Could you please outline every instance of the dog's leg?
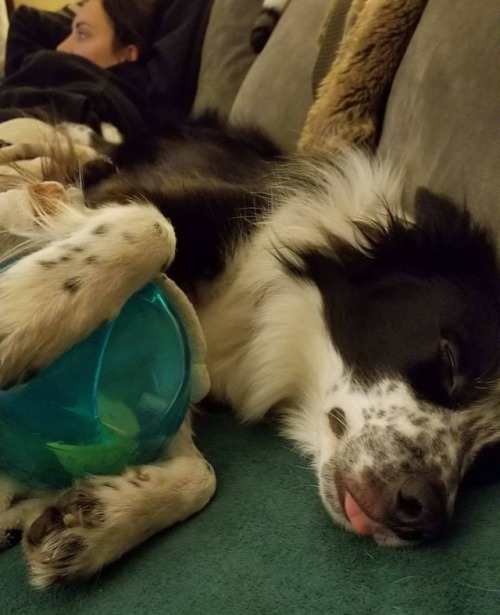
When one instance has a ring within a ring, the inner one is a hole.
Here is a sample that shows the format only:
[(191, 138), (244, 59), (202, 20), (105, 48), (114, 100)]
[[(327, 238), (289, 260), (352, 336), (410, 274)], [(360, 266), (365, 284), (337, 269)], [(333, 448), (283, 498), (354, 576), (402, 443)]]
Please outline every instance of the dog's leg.
[(6, 146), (0, 150), (0, 164), (5, 165), (27, 160), (44, 157), (49, 158), (53, 157), (54, 151), (58, 151), (61, 156), (75, 156), (81, 165), (100, 157), (102, 155), (91, 147), (85, 145), (64, 143), (61, 139), (56, 145), (49, 142), (22, 143)]
[(168, 451), (169, 457), (152, 464), (129, 468), (122, 476), (106, 477), (95, 477), (82, 481), (61, 495), (54, 505), (47, 508), (24, 535), (23, 543), (33, 586), (42, 588), (59, 581), (68, 581), (88, 577), (161, 530), (186, 519), (206, 506), (215, 491), (215, 476), (212, 468), (204, 459), (192, 441), (189, 417), (184, 423)]
[[(175, 236), (171, 224), (150, 204), (110, 205), (98, 210), (83, 209), (79, 212), (57, 200), (56, 214), (34, 212), (32, 236), (35, 243), (42, 244), (46, 241), (52, 241), (47, 246), (19, 260), (0, 275), (0, 385), (6, 386), (19, 382), (46, 365), (72, 345), (116, 315), (129, 297), (166, 268), (172, 260), (175, 252)], [(46, 211), (52, 201), (49, 198), (43, 207)]]

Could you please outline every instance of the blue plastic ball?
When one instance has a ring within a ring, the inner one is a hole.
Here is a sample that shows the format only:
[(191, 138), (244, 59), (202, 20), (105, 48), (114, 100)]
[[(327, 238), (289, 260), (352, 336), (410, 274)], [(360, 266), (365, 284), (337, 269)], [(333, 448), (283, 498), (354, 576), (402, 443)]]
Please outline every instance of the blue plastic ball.
[(128, 465), (152, 462), (181, 425), (189, 405), (190, 389), (190, 351), (187, 334), (180, 318), (160, 285), (151, 282), (128, 301), (116, 319), (95, 331), (87, 338), (73, 347), (27, 382), (0, 392), (0, 470), (30, 486), (41, 488), (57, 488), (69, 485), (75, 478), (91, 474), (118, 474)]

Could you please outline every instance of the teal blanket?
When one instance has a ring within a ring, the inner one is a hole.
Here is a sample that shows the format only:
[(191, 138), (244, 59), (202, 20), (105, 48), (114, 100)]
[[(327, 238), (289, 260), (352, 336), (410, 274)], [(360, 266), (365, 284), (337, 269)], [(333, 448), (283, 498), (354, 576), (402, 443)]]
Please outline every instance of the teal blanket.
[(470, 489), (461, 494), (456, 515), (447, 535), (433, 544), (401, 551), (379, 548), (369, 540), (347, 533), (333, 525), (318, 498), (313, 474), (307, 463), (267, 426), (241, 427), (229, 416), (215, 416), (198, 425), (199, 445), (216, 468), (219, 480), (218, 493), (208, 508), (187, 522), (162, 533), (89, 582), (37, 592), (28, 588), (20, 547), (0, 555), (0, 615), (69, 615), (157, 614), (172, 615), (490, 615), (500, 615), (500, 485)]

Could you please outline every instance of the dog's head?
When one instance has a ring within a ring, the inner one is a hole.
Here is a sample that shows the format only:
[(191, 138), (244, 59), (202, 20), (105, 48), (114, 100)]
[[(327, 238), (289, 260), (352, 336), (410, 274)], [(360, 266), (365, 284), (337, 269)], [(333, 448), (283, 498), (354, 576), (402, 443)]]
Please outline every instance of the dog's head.
[(400, 545), (437, 536), (451, 516), (460, 480), (482, 448), (500, 439), (500, 402), (495, 402), (500, 372), (500, 275), (493, 243), (487, 232), (472, 221), (469, 214), (427, 191), (420, 191), (416, 202), (415, 223), (408, 223), (390, 215), (385, 225), (359, 225), (361, 247), (334, 245), (331, 254), (301, 253), (305, 274), (315, 282), (323, 297), (325, 320), (335, 347), (350, 370), (342, 382), (333, 381), (325, 395), (323, 418), (327, 436), (323, 438), (318, 462), (321, 496), (334, 519), (358, 533), (370, 535), (381, 544)]
[(460, 481), (480, 450), (500, 439), (500, 402), (490, 402), (459, 410), (447, 409), (416, 399), (414, 393), (401, 380), (389, 378), (367, 387), (346, 382), (330, 394), (331, 407), (327, 414), (330, 432), (318, 466), (321, 497), (333, 518), (349, 529), (361, 534), (370, 535), (380, 544), (396, 546), (434, 538), (443, 530), (452, 514)]

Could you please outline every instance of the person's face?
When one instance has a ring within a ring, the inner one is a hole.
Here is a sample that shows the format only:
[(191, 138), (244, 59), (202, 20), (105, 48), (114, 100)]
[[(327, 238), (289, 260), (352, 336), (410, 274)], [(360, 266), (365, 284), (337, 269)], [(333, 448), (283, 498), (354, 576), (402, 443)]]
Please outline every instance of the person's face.
[(135, 61), (138, 56), (138, 51), (135, 45), (120, 46), (115, 43), (113, 25), (102, 5), (100, 0), (88, 0), (79, 10), (73, 21), (71, 34), (56, 47), (57, 51), (73, 54), (86, 58), (102, 68), (107, 68), (124, 61)]

